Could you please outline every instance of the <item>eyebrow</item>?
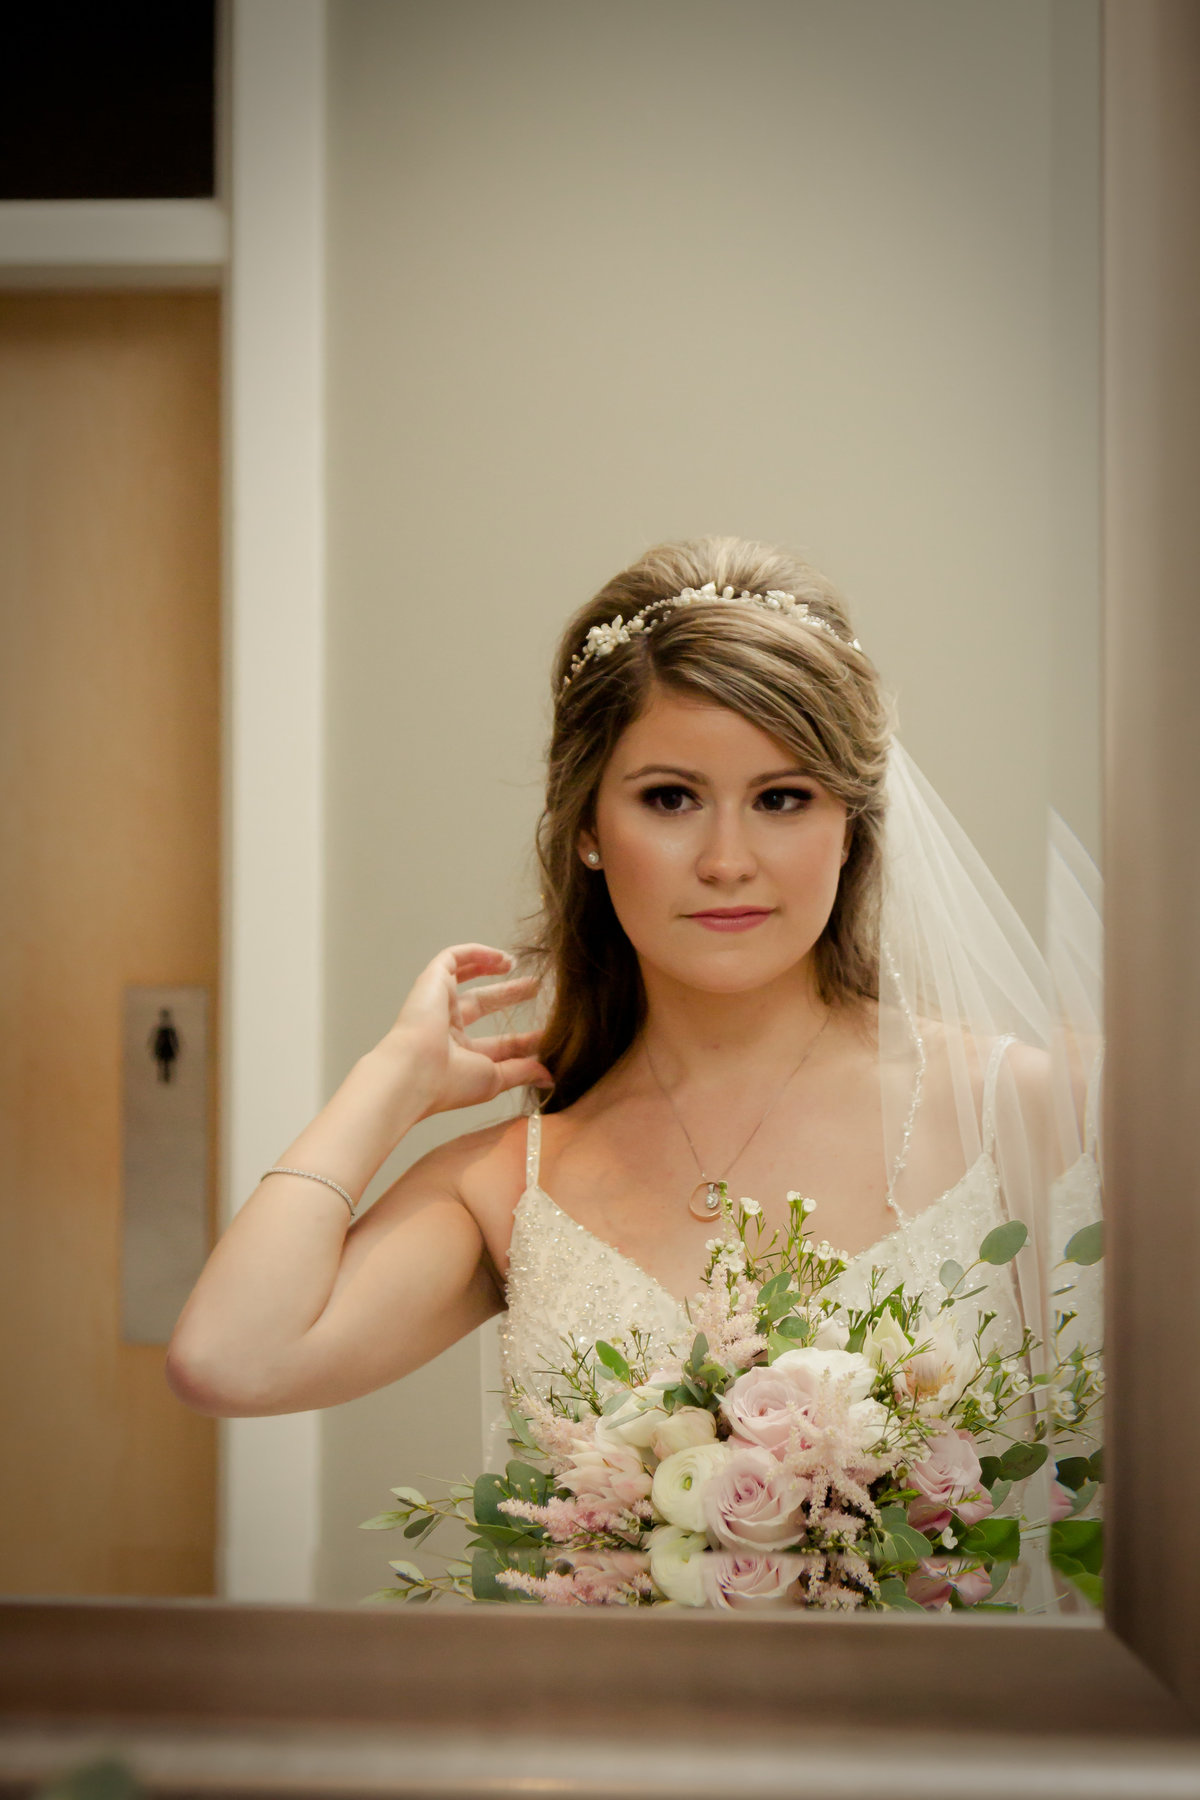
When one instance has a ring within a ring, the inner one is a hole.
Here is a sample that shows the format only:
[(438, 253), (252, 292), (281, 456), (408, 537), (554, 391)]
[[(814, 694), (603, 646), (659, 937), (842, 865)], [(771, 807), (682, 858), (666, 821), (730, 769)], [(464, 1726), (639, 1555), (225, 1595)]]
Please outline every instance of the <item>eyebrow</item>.
[[(700, 772), (669, 765), (651, 764), (632, 772), (623, 778), (625, 782), (638, 780), (652, 774), (661, 774), (674, 776), (697, 785), (706, 784), (707, 778)], [(816, 779), (805, 770), (793, 767), (763, 774), (752, 779), (749, 785), (760, 785), (785, 779)]]

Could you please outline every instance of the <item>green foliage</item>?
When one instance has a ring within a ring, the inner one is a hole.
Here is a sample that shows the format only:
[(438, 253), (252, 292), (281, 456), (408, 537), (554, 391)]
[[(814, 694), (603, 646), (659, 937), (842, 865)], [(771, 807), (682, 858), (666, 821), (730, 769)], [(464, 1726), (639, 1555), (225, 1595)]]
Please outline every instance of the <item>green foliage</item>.
[(623, 1383), (630, 1384), (631, 1376), (629, 1363), (614, 1346), (602, 1340), (598, 1340), (595, 1345), (595, 1353), (598, 1360)]
[(1047, 1447), (1043, 1444), (1017, 1442), (1009, 1447), (999, 1459), (999, 1473), (1010, 1482), (1026, 1479), (1044, 1464), (1048, 1455)]
[(983, 1557), (990, 1561), (1017, 1562), (1020, 1554), (1020, 1524), (1016, 1518), (991, 1516), (982, 1520), (963, 1532), (957, 1532), (961, 1552), (965, 1555)]
[(979, 1260), (994, 1266), (1000, 1266), (1010, 1261), (1026, 1243), (1028, 1236), (1028, 1229), (1021, 1221), (1011, 1220), (989, 1231), (980, 1245)]
[(1064, 1249), (1063, 1261), (1082, 1266), (1091, 1266), (1102, 1259), (1104, 1252), (1104, 1230), (1102, 1221), (1096, 1221), (1075, 1232)]
[(1069, 1518), (1050, 1525), (1050, 1561), (1057, 1567), (1063, 1559), (1074, 1562), (1093, 1575), (1101, 1575), (1103, 1568), (1103, 1521), (1098, 1519), (1088, 1520)]
[(963, 1280), (965, 1272), (959, 1264), (951, 1258), (943, 1263), (939, 1272), (939, 1279), (943, 1287), (948, 1291), (952, 1290)]
[(891, 1610), (916, 1612), (921, 1614), (925, 1609), (907, 1595), (904, 1582), (898, 1575), (884, 1579), (879, 1584), (879, 1600)]
[(904, 1566), (914, 1565), (933, 1551), (930, 1541), (924, 1534), (908, 1524), (904, 1506), (892, 1505), (881, 1509), (881, 1525), (877, 1533), (877, 1563)]

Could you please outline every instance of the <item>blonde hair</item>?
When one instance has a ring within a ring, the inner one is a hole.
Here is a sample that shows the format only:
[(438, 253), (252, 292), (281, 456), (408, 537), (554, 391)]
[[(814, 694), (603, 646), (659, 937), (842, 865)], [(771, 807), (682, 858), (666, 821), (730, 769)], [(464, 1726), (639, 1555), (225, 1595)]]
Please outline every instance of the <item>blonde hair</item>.
[[(828, 1005), (878, 995), (877, 932), (884, 778), (891, 721), (875, 669), (854, 640), (844, 604), (831, 584), (806, 562), (788, 552), (735, 538), (711, 538), (657, 546), (612, 580), (569, 622), (554, 665), (555, 714), (549, 748), (546, 802), (537, 833), (543, 904), (530, 949), (552, 992), (540, 1055), (555, 1080), (544, 1111), (562, 1110), (584, 1093), (628, 1050), (644, 1020), (645, 998), (635, 952), (616, 917), (604, 881), (587, 872), (578, 855), (579, 832), (590, 826), (600, 778), (621, 735), (662, 687), (729, 708), (782, 742), (847, 809), (852, 834), (832, 913), (812, 953), (818, 993)], [(791, 624), (762, 607), (700, 602), (655, 614), (652, 628), (588, 663), (563, 687), (589, 629), (711, 581), (719, 591), (786, 592), (807, 603), (833, 630)]]

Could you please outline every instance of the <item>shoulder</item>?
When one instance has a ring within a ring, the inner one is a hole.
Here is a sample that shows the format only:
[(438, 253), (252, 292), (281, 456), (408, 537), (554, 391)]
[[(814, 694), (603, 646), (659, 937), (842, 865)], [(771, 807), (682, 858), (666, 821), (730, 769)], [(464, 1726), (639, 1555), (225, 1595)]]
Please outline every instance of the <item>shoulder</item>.
[(463, 1203), (488, 1238), (500, 1220), (510, 1216), (524, 1187), (528, 1118), (520, 1115), (461, 1135), (429, 1151), (408, 1173), (437, 1185)]

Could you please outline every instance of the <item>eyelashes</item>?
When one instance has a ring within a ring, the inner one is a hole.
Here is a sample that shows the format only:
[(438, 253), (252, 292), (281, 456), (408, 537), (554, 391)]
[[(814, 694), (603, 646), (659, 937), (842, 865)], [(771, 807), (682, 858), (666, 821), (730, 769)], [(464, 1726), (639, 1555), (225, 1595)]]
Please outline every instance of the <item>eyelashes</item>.
[[(658, 784), (641, 790), (639, 798), (648, 809), (669, 816), (679, 816), (696, 809), (702, 803), (694, 791), (678, 784)], [(756, 797), (754, 804), (760, 810), (776, 816), (785, 816), (804, 811), (815, 799), (814, 791), (806, 787), (788, 786), (764, 788)]]

